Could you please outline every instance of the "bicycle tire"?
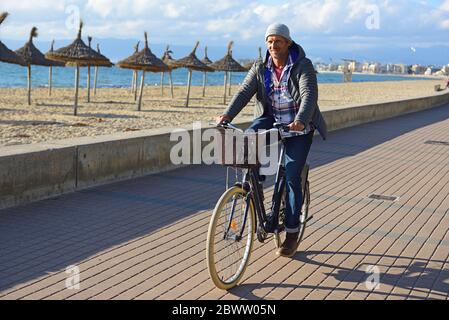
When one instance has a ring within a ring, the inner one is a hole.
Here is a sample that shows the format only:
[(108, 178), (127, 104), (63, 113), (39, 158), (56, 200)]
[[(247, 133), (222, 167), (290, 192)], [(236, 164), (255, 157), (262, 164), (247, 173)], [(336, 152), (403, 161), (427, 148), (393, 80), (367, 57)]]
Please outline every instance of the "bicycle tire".
[(309, 212), (310, 202), (310, 188), (309, 181), (306, 181), (305, 188), (303, 196), (303, 203), (300, 218), (300, 223), (298, 241), (298, 247), (301, 242), (303, 238), (307, 222)]
[[(207, 235), (206, 254), (209, 275), (216, 287), (224, 290), (228, 290), (236, 286), (243, 276), (250, 259), (255, 235), (255, 222), (256, 224), (254, 204), (252, 197), (245, 201), (246, 193), (240, 186), (234, 186), (223, 193), (215, 207), (210, 222)], [(238, 240), (234, 238), (240, 231), (244, 224), (242, 240)], [(236, 202), (235, 206), (236, 210), (232, 213), (232, 205), (228, 206), (229, 201)], [(244, 215), (245, 209), (249, 202), (248, 214), (245, 222)], [(239, 255), (241, 251), (237, 248), (240, 243), (243, 250), (243, 254)], [(232, 215), (231, 222), (226, 218), (230, 215)], [(238, 259), (233, 259), (234, 255)]]

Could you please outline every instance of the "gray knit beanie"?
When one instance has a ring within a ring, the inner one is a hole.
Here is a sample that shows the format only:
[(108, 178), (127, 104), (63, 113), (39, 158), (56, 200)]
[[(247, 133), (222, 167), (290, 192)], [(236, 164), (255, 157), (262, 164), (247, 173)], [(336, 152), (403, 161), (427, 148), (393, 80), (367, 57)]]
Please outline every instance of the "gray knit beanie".
[(292, 41), (291, 36), (290, 38), (290, 33), (289, 29), (286, 25), (278, 23), (274, 23), (269, 26), (268, 27), (265, 34), (265, 40), (270, 36), (272, 35), (276, 35), (281, 36), (291, 41)]

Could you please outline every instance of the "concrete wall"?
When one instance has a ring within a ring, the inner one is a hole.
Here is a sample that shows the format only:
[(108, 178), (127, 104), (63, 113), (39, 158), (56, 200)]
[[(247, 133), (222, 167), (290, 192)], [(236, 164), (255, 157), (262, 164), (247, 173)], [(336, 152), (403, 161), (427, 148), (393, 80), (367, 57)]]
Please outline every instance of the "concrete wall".
[(332, 110), (324, 111), (323, 115), (328, 125), (330, 131), (353, 126), (364, 123), (390, 118), (439, 106), (449, 103), (449, 94), (438, 94), (434, 96), (400, 101), (358, 106), (350, 106), (343, 108), (336, 108)]
[[(28, 145), (12, 146), (0, 148), (0, 209), (19, 205), (78, 190), (103, 184), (169, 170), (180, 167), (172, 164), (170, 160), (170, 152), (172, 148), (179, 141), (170, 141), (171, 130), (167, 128), (158, 130), (148, 130), (126, 133), (121, 133), (105, 136), (76, 138)], [(434, 96), (403, 101), (353, 107), (337, 108), (323, 112), (330, 130), (334, 130), (414, 112), (438, 106), (449, 103), (449, 94), (439, 94)], [(248, 126), (250, 122), (241, 122), (240, 127)], [(203, 123), (203, 129), (211, 128)], [(193, 136), (192, 127), (188, 135)], [(202, 142), (203, 146), (208, 143)]]

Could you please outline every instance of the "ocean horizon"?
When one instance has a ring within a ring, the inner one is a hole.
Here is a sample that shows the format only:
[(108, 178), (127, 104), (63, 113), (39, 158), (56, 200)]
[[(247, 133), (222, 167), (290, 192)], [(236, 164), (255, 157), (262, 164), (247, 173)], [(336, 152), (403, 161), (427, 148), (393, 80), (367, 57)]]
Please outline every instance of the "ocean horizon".
[[(97, 88), (129, 88), (131, 85), (133, 74), (132, 70), (122, 69), (114, 66), (110, 68), (100, 68), (98, 73)], [(0, 62), (0, 88), (25, 88), (27, 85), (27, 68), (16, 65), (3, 63)], [(438, 78), (403, 75), (365, 74), (353, 73), (352, 82), (376, 82), (393, 81), (416, 80), (434, 80)], [(53, 69), (52, 86), (56, 88), (72, 88), (74, 84), (75, 67), (57, 67)], [(48, 87), (49, 68), (40, 66), (32, 66), (32, 87)], [(317, 74), (318, 83), (343, 83), (343, 74), (336, 72), (324, 72)], [(176, 86), (187, 86), (188, 70), (183, 68), (172, 71), (173, 84)], [(224, 72), (207, 73), (207, 85), (223, 85), (224, 81)], [(145, 81), (145, 86), (159, 86), (161, 82), (161, 73), (156, 73), (146, 72)], [(192, 86), (203, 86), (203, 73), (194, 71), (192, 75)], [(232, 73), (231, 80), (233, 85), (238, 85), (242, 83), (247, 73)], [(82, 67), (80, 73), (80, 87), (83, 88), (87, 87), (87, 67)], [(169, 85), (169, 77), (167, 72), (164, 77), (164, 85)], [(91, 75), (92, 87), (94, 80), (94, 67), (91, 67)], [(139, 83), (141, 73), (139, 71)]]

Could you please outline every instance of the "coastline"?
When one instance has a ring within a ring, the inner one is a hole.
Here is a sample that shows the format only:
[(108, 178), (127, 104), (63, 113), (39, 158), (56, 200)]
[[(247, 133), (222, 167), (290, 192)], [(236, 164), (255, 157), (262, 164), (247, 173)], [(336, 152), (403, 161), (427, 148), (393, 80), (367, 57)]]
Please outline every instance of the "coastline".
[[(52, 98), (48, 96), (48, 90), (44, 88), (33, 89), (31, 106), (26, 105), (26, 90), (22, 88), (18, 89), (10, 89), (0, 88), (0, 146), (16, 145), (87, 136), (92, 136), (161, 128), (177, 128), (191, 124), (196, 121), (214, 122), (215, 117), (223, 112), (226, 107), (223, 103), (223, 86), (211, 86), (206, 88), (206, 97), (202, 98), (202, 87), (192, 87), (190, 108), (184, 108), (186, 89), (183, 85), (174, 87), (174, 99), (170, 98), (169, 90), (166, 86), (162, 97), (160, 87), (146, 86), (142, 111), (135, 111), (135, 103), (130, 89), (98, 89), (97, 95), (92, 97), (92, 103), (86, 103), (87, 90), (80, 90), (78, 117), (73, 116), (73, 89), (54, 89)], [(319, 104), (321, 111), (347, 106), (368, 104), (409, 99), (434, 95), (434, 85), (444, 83), (438, 80), (410, 80), (403, 81), (326, 84), (319, 84)], [(254, 103), (250, 103), (235, 120), (251, 119), (253, 115)], [(232, 86), (232, 93), (237, 92), (238, 86)]]
[[(436, 80), (444, 80), (448, 78), (448, 76), (425, 75), (405, 74), (382, 73), (370, 73), (356, 72), (351, 73), (354, 75), (381, 76), (390, 77), (401, 77), (419, 80), (419, 78), (433, 79)], [(321, 74), (341, 74), (343, 77), (343, 72), (337, 71), (317, 71)]]

